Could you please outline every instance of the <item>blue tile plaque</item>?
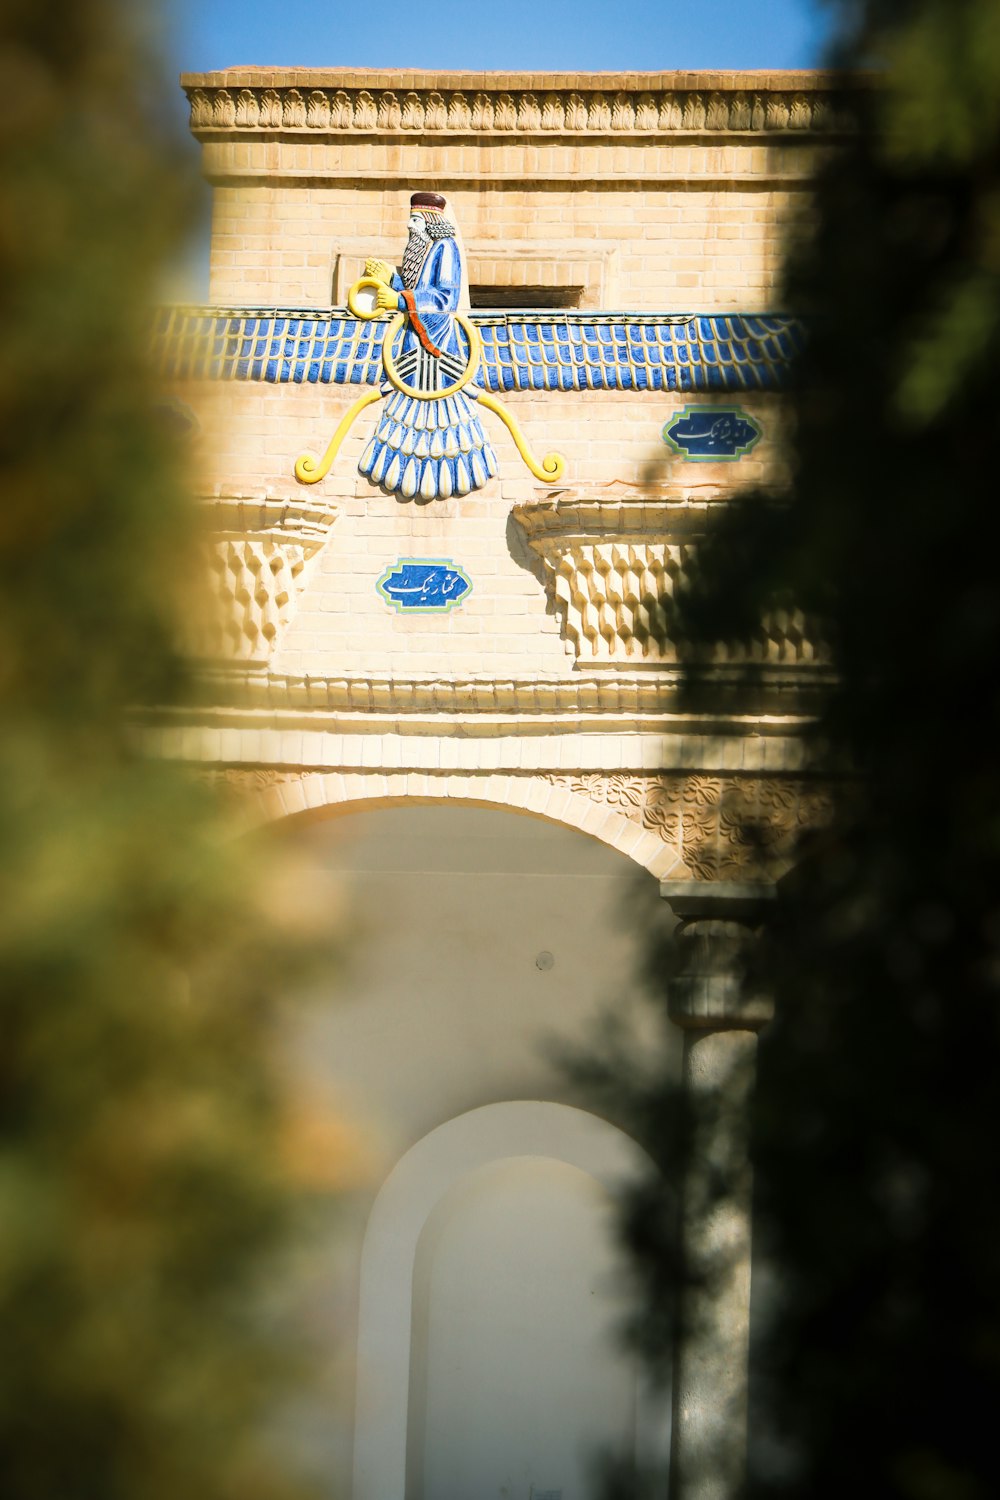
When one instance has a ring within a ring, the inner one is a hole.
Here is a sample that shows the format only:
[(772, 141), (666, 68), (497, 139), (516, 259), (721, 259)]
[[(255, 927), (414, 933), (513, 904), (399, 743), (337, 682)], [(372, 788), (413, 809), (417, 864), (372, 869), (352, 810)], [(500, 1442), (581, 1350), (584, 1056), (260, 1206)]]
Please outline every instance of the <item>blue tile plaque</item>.
[(688, 406), (663, 427), (663, 440), (677, 452), (694, 461), (735, 461), (752, 449), (761, 436), (761, 428), (755, 420), (739, 408), (713, 406)]
[(430, 613), (445, 613), (460, 605), (472, 588), (472, 583), (464, 571), (449, 559), (410, 559), (399, 560), (387, 567), (378, 581), (377, 587), (385, 601), (398, 611)]

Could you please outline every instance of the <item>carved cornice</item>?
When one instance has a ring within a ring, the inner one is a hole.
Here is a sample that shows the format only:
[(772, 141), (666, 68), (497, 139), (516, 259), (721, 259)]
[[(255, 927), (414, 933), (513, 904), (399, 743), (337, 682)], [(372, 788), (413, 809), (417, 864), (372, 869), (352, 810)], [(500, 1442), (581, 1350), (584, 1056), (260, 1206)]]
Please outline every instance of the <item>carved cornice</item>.
[(712, 505), (652, 497), (587, 499), (564, 496), (514, 507), (513, 516), (524, 531), (529, 548), (541, 559), (549, 602), (562, 623), (563, 634), (583, 664), (690, 663), (718, 666), (823, 666), (829, 663), (829, 652), (799, 610), (785, 609), (769, 612), (752, 638), (694, 647), (680, 636), (675, 623), (675, 595), (689, 580), (698, 540), (708, 532)]
[(662, 665), (654, 672), (620, 670), (545, 677), (495, 680), (481, 677), (399, 678), (366, 675), (314, 676), (259, 672), (248, 662), (236, 661), (204, 673), (200, 701), (213, 704), (212, 721), (243, 720), (248, 712), (273, 725), (412, 733), (450, 721), (462, 724), (464, 734), (491, 733), (508, 728), (542, 734), (557, 728), (657, 729), (702, 726), (714, 732), (729, 732), (779, 717), (791, 732), (812, 723), (819, 697), (828, 692), (832, 677), (827, 668), (714, 666), (704, 676), (724, 699), (715, 710), (702, 706), (695, 710), (680, 700), (691, 679), (692, 668)]
[(181, 76), (190, 103), (192, 132), (199, 137), (267, 132), (311, 136), (363, 135), (521, 137), (635, 137), (833, 135), (845, 127), (837, 112), (844, 79), (816, 72), (595, 74), (443, 74), (311, 69), (237, 69)]
[(219, 492), (211, 495), (198, 497), (198, 503), (209, 529), (216, 534), (267, 536), (306, 543), (316, 540), (324, 540), (338, 515), (338, 506), (322, 499), (311, 500), (295, 494), (286, 498), (269, 495), (249, 495)]

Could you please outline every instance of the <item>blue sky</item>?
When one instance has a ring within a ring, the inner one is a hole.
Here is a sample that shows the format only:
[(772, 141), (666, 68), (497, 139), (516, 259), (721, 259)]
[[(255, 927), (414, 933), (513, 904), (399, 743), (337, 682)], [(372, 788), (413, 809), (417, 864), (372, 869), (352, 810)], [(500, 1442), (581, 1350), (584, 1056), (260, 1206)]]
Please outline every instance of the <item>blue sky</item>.
[(204, 71), (239, 64), (401, 67), (522, 70), (661, 70), (677, 68), (788, 68), (816, 66), (830, 19), (822, 0), (504, 0), (475, 4), (465, 0), (369, 0), (165, 0), (169, 29), (169, 52), (176, 71)]

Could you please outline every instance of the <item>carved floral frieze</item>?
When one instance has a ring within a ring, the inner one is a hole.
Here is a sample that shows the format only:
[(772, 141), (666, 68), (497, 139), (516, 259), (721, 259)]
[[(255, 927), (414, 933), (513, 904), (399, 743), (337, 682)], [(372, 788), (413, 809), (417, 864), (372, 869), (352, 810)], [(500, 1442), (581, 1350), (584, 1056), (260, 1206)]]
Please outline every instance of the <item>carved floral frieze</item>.
[(802, 834), (828, 826), (834, 805), (830, 788), (803, 778), (765, 778), (744, 776), (594, 773), (550, 777), (553, 783), (609, 807), (676, 847), (687, 868), (699, 879), (741, 881), (776, 878), (790, 867)]
[(834, 112), (831, 94), (820, 89), (618, 89), (614, 91), (530, 88), (501, 90), (428, 88), (382, 89), (376, 96), (366, 87), (226, 86), (191, 80), (186, 83), (192, 131), (201, 133), (277, 130), (313, 133), (397, 132), (499, 134), (675, 135), (679, 134), (830, 133), (841, 125)]

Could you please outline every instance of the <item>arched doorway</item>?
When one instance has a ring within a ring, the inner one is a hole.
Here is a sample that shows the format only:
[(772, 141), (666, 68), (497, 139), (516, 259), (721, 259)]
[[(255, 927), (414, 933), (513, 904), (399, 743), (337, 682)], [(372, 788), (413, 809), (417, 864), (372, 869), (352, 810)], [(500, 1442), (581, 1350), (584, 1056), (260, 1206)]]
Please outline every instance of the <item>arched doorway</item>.
[(589, 1492), (595, 1460), (605, 1451), (631, 1454), (635, 1449), (638, 1370), (620, 1348), (616, 1316), (622, 1308), (621, 1267), (609, 1221), (613, 1205), (609, 1192), (589, 1173), (550, 1156), (500, 1159), (466, 1175), (431, 1212), (418, 1242), (413, 1275), (413, 1306), (407, 1434), (407, 1496), (412, 1500), (463, 1500), (478, 1493), (517, 1498), (545, 1494), (569, 1499)]
[[(300, 1048), (302, 1063), (360, 1125), (381, 1164), (351, 1215), (343, 1215), (336, 1317), (341, 1338), (359, 1349), (353, 1500), (462, 1500), (506, 1490), (506, 1500), (586, 1500), (591, 1457), (601, 1446), (662, 1451), (663, 1438), (612, 1335), (622, 1304), (609, 1228), (608, 1199), (635, 1160), (635, 1146), (610, 1124), (584, 1111), (551, 1046), (585, 1041), (600, 1011), (636, 997), (636, 882), (650, 882), (653, 912), (665, 919), (651, 878), (614, 849), (565, 826), (491, 808), (434, 804), (368, 809), (292, 829), (320, 865), (340, 872), (356, 940), (340, 990), (314, 1009)], [(429, 1165), (445, 1145), (440, 1170)]]
[(513, 1101), (473, 1110), (439, 1127), (407, 1153), (386, 1181), (373, 1208), (363, 1251), (359, 1337), (359, 1388), (354, 1500), (404, 1492), (408, 1500), (450, 1500), (502, 1494), (508, 1500), (587, 1500), (596, 1459), (606, 1452), (649, 1459), (663, 1454), (666, 1438), (663, 1395), (654, 1403), (633, 1360), (620, 1346), (617, 1327), (624, 1291), (613, 1229), (613, 1197), (639, 1166), (643, 1154), (621, 1131), (581, 1109), (540, 1101)]

